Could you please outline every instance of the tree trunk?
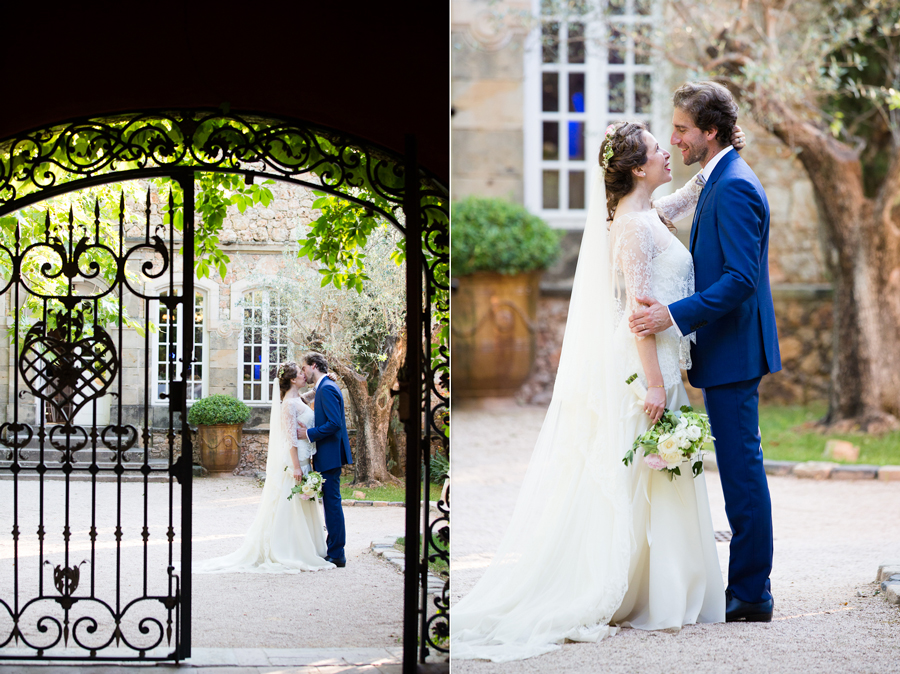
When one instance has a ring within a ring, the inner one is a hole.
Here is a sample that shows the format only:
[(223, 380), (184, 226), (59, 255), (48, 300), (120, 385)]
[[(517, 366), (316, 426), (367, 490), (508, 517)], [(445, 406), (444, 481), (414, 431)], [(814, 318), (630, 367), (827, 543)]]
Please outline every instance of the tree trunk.
[(834, 350), (829, 410), (823, 424), (834, 430), (858, 430), (878, 432), (900, 427), (897, 418), (900, 414), (900, 229), (896, 224), (900, 209), (900, 157), (895, 151), (888, 177), (879, 195), (872, 199), (864, 195), (862, 169), (858, 153), (835, 139), (826, 131), (798, 118), (771, 100), (763, 105), (756, 101), (753, 112), (775, 113), (774, 134), (789, 147), (800, 149), (799, 158), (813, 185), (823, 229), (824, 256), (834, 283)]
[(392, 406), (392, 398), (390, 393), (406, 354), (406, 340), (404, 335), (397, 339), (380, 372), (374, 392), (370, 396), (367, 376), (357, 373), (350, 365), (337, 362), (333, 364), (335, 370), (341, 377), (346, 386), (352, 402), (352, 410), (356, 433), (354, 457), (355, 475), (354, 485), (369, 487), (377, 486), (385, 482), (397, 482), (387, 468), (388, 433)]
[(392, 475), (398, 478), (404, 478), (406, 468), (405, 461), (406, 452), (405, 441), (405, 433), (402, 433), (403, 426), (398, 420), (395, 425), (394, 420), (399, 408), (399, 400), (395, 399), (391, 409), (388, 433), (388, 459), (390, 466), (389, 470)]

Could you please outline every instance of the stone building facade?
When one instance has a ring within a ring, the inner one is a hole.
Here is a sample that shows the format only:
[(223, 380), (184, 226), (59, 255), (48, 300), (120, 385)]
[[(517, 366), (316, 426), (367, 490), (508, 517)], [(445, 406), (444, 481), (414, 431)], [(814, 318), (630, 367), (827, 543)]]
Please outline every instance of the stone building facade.
[[(538, 347), (535, 370), (520, 392), (522, 399), (538, 402), (550, 400), (585, 216), (582, 183), (589, 173), (607, 123), (621, 119), (642, 119), (667, 149), (671, 126), (671, 92), (687, 76), (657, 63), (643, 61), (628, 42), (595, 44), (585, 39), (581, 48), (560, 46), (548, 52), (548, 34), (565, 46), (566, 36), (585, 33), (573, 20), (537, 22), (526, 17), (538, 15), (542, 3), (510, 0), (491, 4), (478, 0), (452, 0), (452, 197), (458, 199), (471, 195), (502, 197), (521, 203), (565, 233), (560, 260), (544, 274), (535, 333)], [(819, 236), (819, 217), (811, 183), (793, 153), (746, 117), (739, 120), (750, 142), (742, 154), (765, 186), (771, 209), (770, 267), (784, 371), (764, 379), (761, 389), (763, 400), (798, 403), (827, 397), (832, 351), (831, 286), (827, 278)], [(612, 34), (616, 20), (657, 23), (661, 5), (631, 0), (605, 25), (587, 29)], [(684, 167), (675, 152), (672, 185), (682, 185), (692, 176), (694, 167)], [(681, 240), (686, 243), (692, 216), (676, 223)]]
[[(251, 326), (244, 323), (245, 305), (261, 311), (265, 323), (271, 317), (267, 282), (284, 271), (286, 255), (298, 250), (297, 240), (320, 212), (312, 207), (315, 196), (307, 188), (280, 182), (268, 186), (275, 196), (270, 206), (249, 208), (243, 213), (230, 206), (219, 236), (222, 249), (230, 258), (224, 280), (214, 270), (209, 278), (194, 278), (196, 296), (194, 321), (196, 361), (188, 388), (188, 403), (215, 394), (229, 394), (242, 400), (251, 408), (251, 417), (244, 427), (241, 462), (236, 472), (247, 475), (265, 469), (271, 389), (270, 375), (279, 361), (291, 356), (298, 359), (308, 347), (285, 340), (285, 334), (264, 330), (255, 351)], [(165, 309), (157, 300), (149, 302), (150, 320), (160, 328), (144, 337), (131, 328), (122, 330), (121, 389), (117, 378), (110, 391), (120, 397), (124, 423), (137, 426), (140, 438), (144, 431), (144, 400), (150, 401), (151, 456), (166, 456), (168, 440), (165, 436), (169, 411), (168, 401), (159, 396), (165, 389), (156, 376), (165, 369), (159, 357), (169, 349), (182, 356), (179, 338), (167, 339)], [(12, 420), (15, 367), (12, 345), (7, 338), (0, 346), (0, 423)], [(145, 238), (145, 205), (143, 197), (137, 196), (126, 199), (126, 248)], [(40, 407), (29, 393), (18, 400), (19, 420), (34, 424)], [(160, 207), (168, 197), (153, 190), (150, 196), (150, 226), (161, 225), (166, 217)], [(142, 323), (146, 316), (146, 304), (132, 293), (123, 293), (127, 313)], [(138, 289), (147, 295), (159, 295), (160, 289), (168, 287), (168, 274), (163, 278), (145, 281)], [(183, 258), (176, 254), (172, 261), (177, 280), (183, 268)], [(90, 410), (81, 411), (75, 423), (90, 423)], [(345, 390), (348, 427), (352, 429), (350, 399)], [(106, 328), (115, 343), (119, 341), (118, 329)], [(12, 326), (12, 306), (5, 306), (8, 326)], [(103, 422), (103, 405), (113, 403), (108, 395), (97, 416)], [(191, 318), (183, 312), (175, 318), (179, 324)], [(180, 452), (180, 437), (175, 437), (176, 452)]]

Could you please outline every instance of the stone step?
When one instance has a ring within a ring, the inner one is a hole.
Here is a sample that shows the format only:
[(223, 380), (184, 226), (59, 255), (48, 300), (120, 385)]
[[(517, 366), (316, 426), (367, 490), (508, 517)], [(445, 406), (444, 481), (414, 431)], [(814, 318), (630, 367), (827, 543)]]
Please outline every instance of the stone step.
[[(18, 450), (19, 461), (41, 461), (41, 449), (34, 447)], [(44, 462), (49, 463), (53, 461), (59, 461), (63, 454), (60, 450), (49, 447), (44, 447)], [(81, 449), (72, 453), (77, 462), (89, 462), (94, 452), (89, 449)], [(116, 453), (106, 449), (97, 449), (97, 461), (116, 461)], [(11, 449), (0, 448), (0, 461), (12, 461)], [(126, 453), (132, 461), (144, 459), (144, 451), (131, 451)]]
[[(27, 448), (18, 450), (19, 461), (31, 461), (36, 462), (40, 461), (41, 453), (40, 448)], [(43, 454), (45, 463), (59, 462), (64, 452), (45, 445)], [(123, 463), (143, 462), (144, 453), (143, 449), (133, 449), (124, 453), (126, 458)], [(116, 462), (116, 452), (105, 449), (96, 450), (96, 457), (98, 462)], [(93, 455), (93, 450), (88, 448), (73, 452), (73, 456), (76, 462), (91, 462)], [(11, 453), (13, 450), (0, 447), (0, 463), (5, 462), (9, 463), (12, 459)]]
[[(69, 480), (73, 482), (89, 482), (93, 479), (91, 473), (84, 472), (72, 472), (69, 476)], [(147, 483), (164, 483), (169, 481), (168, 474), (156, 472), (150, 474), (147, 478)], [(144, 476), (140, 473), (126, 472), (121, 477), (121, 482), (144, 482)], [(18, 481), (36, 481), (41, 478), (36, 472), (19, 472)], [(119, 478), (114, 474), (100, 472), (96, 477), (96, 482), (116, 482)], [(65, 474), (60, 472), (48, 472), (43, 475), (43, 480), (60, 481), (65, 479)], [(7, 470), (0, 470), (0, 481), (11, 481), (14, 477), (12, 473)]]
[[(89, 453), (71, 464), (69, 479), (75, 481), (89, 481), (93, 478), (89, 469), (92, 465)], [(122, 461), (122, 482), (143, 481), (144, 477), (142, 470), (144, 462), (140, 460)], [(164, 482), (168, 480), (168, 460), (160, 459), (151, 459), (146, 463), (150, 470), (148, 482)], [(97, 461), (97, 482), (114, 482), (118, 479), (115, 470), (117, 463), (113, 461)], [(41, 477), (37, 470), (39, 462), (35, 460), (19, 460), (18, 480), (37, 480)], [(55, 480), (64, 480), (66, 476), (65, 467), (69, 464), (63, 464), (57, 461), (45, 460), (44, 479)], [(0, 465), (0, 480), (13, 480), (13, 461), (1, 460)]]

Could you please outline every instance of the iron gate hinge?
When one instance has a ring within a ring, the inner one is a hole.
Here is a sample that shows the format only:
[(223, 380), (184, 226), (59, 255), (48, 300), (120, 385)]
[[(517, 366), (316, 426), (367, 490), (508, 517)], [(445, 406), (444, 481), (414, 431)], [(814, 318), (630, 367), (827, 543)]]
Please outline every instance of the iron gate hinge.
[(160, 394), (160, 399), (170, 399), (169, 407), (174, 412), (184, 412), (184, 402), (186, 390), (186, 383), (183, 381), (171, 381), (169, 384), (169, 394), (164, 393)]
[(409, 402), (409, 385), (407, 381), (398, 380), (398, 390), (389, 392), (392, 397), (399, 396), (398, 415), (399, 420), (402, 422), (408, 421), (410, 417)]

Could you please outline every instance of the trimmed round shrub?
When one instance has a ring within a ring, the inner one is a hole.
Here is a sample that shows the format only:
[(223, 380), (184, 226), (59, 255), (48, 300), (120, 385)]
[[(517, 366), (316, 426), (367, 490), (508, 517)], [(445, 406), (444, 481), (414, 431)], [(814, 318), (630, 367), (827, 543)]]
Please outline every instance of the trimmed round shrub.
[(478, 197), (468, 197), (451, 205), (451, 275), (462, 276), (481, 271), (491, 271), (503, 274), (512, 274), (547, 269), (558, 257), (563, 232), (554, 230), (541, 219), (522, 206), (502, 199)]
[(232, 396), (223, 394), (216, 394), (195, 402), (191, 407), (188, 414), (188, 423), (195, 425), (241, 424), (247, 421), (251, 415), (249, 407)]

